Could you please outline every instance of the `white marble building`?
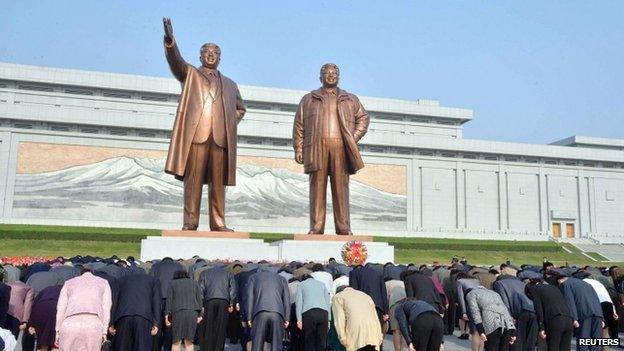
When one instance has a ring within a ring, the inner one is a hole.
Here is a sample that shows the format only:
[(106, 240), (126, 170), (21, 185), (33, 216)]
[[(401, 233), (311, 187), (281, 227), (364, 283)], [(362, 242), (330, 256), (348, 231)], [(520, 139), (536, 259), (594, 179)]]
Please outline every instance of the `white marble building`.
[[(362, 102), (371, 115), (370, 130), (360, 144), (366, 163), (388, 172), (370, 173), (352, 182), (353, 227), (357, 233), (382, 235), (546, 240), (551, 237), (591, 238), (603, 242), (624, 242), (624, 140), (594, 138), (575, 136), (546, 145), (498, 142), (462, 139), (462, 126), (473, 118), (473, 112), (469, 109), (445, 107), (432, 100), (411, 101), (362, 97)], [(171, 79), (0, 63), (0, 222), (132, 227), (171, 228), (179, 226), (181, 219), (180, 184), (160, 171), (175, 113), (180, 85)], [(228, 220), (236, 229), (269, 232), (306, 232), (308, 223), (304, 214), (307, 208), (306, 177), (290, 165), (293, 156), (291, 139), (294, 111), (304, 91), (248, 86), (240, 86), (249, 112), (239, 126), (239, 157), (248, 157), (239, 170), (237, 187), (228, 191)]]

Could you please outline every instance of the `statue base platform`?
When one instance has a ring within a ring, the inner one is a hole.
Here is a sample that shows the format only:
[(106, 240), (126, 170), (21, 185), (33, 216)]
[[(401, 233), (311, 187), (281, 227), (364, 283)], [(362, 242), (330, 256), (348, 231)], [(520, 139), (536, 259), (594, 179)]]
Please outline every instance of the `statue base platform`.
[[(355, 236), (336, 236), (344, 240), (315, 240), (316, 238), (325, 236), (332, 237), (331, 235), (308, 235), (314, 237), (314, 239), (293, 240), (283, 240), (269, 244), (278, 248), (280, 260), (285, 261), (298, 261), (303, 262), (307, 261), (326, 262), (331, 258), (335, 258), (339, 262), (343, 262), (341, 253), (342, 247), (345, 242), (355, 240)], [(366, 262), (375, 263), (381, 263), (394, 262), (394, 247), (384, 242), (374, 242), (363, 242), (367, 249), (368, 257)]]
[(373, 242), (372, 237), (366, 236), (312, 235), (295, 235), (293, 240), (281, 240), (276, 242), (268, 243), (261, 239), (249, 239), (249, 233), (188, 231), (174, 230), (163, 230), (163, 236), (149, 236), (141, 241), (141, 260), (145, 261), (167, 257), (175, 259), (187, 259), (198, 256), (208, 260), (239, 260), (244, 262), (249, 261), (298, 261), (303, 262), (308, 261), (325, 262), (334, 257), (338, 262), (342, 262), (341, 249), (346, 241), (362, 241), (368, 252), (367, 262), (378, 263), (394, 262), (394, 247), (384, 242)]
[(184, 237), (207, 238), (237, 239), (250, 239), (250, 232), (234, 232), (212, 231), (196, 231), (174, 230), (163, 230), (160, 236), (167, 237)]
[(293, 240), (310, 241), (330, 241), (341, 242), (354, 241), (369, 242), (373, 242), (373, 236), (357, 235), (347, 235), (325, 234), (320, 235), (314, 234), (293, 234)]
[(278, 248), (272, 246), (260, 239), (238, 238), (234, 238), (230, 236), (220, 237), (200, 237), (178, 236), (151, 236), (141, 241), (141, 260), (161, 259), (165, 257), (188, 259), (196, 255), (205, 259), (210, 260), (218, 259), (223, 260), (260, 261), (260, 260), (279, 261)]

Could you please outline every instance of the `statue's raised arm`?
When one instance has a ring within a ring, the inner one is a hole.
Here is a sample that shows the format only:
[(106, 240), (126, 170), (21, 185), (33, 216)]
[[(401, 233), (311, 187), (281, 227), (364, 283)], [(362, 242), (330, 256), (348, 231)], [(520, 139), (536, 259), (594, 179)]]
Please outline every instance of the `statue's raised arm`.
[(164, 17), (166, 18), (163, 18), (164, 31), (165, 35), (164, 40), (165, 38), (165, 43), (170, 44), (172, 44), (174, 39), (173, 32), (173, 30), (170, 18)]
[(173, 34), (173, 30), (170, 18), (163, 18), (164, 34), (164, 38), (165, 54), (170, 68), (173, 74), (179, 82), (184, 82), (186, 78), (188, 64), (186, 62), (182, 57), (180, 53), (175, 39)]

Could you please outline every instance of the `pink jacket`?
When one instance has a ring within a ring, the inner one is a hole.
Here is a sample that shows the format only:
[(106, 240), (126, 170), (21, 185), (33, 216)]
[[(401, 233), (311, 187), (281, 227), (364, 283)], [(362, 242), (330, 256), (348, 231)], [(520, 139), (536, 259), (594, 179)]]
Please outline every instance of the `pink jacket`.
[(64, 320), (69, 317), (80, 314), (93, 314), (98, 316), (102, 324), (102, 333), (106, 334), (110, 319), (110, 311), (112, 302), (110, 286), (106, 280), (95, 276), (88, 272), (80, 276), (66, 281), (61, 290), (57, 306), (56, 326), (55, 328), (58, 333)]
[(19, 320), (21, 322), (26, 322), (29, 320), (34, 296), (33, 289), (26, 284), (20, 281), (12, 282), (6, 284), (11, 287), (8, 314)]

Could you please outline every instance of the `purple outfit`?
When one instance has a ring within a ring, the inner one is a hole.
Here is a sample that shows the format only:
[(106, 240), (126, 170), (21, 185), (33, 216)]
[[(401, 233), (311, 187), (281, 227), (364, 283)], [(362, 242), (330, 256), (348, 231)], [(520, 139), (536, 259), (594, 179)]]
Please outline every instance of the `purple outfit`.
[(36, 332), (37, 342), (38, 347), (42, 346), (46, 346), (50, 347), (54, 345), (55, 333), (55, 326), (57, 310), (57, 304), (62, 286), (52, 286), (47, 288), (46, 288), (37, 295), (33, 304), (29, 322), (29, 326), (34, 327)]

